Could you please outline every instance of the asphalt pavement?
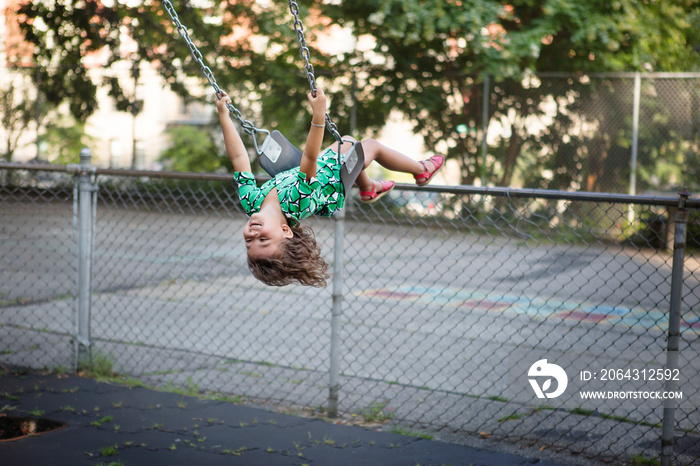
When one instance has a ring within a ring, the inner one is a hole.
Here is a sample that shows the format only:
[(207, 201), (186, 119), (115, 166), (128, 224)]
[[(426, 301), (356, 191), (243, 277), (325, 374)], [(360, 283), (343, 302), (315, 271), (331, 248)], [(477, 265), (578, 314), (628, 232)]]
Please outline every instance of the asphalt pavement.
[[(551, 462), (360, 427), (335, 424), (326, 420), (282, 414), (258, 408), (235, 404), (229, 401), (206, 399), (118, 384), (101, 382), (71, 374), (29, 372), (4, 372), (0, 377), (0, 421), (4, 417), (0, 454), (3, 465), (50, 465), (54, 466), (97, 465), (313, 465), (526, 465), (555, 466)], [(33, 424), (26, 421), (19, 427), (19, 434), (26, 433), (36, 426), (38, 432), (8, 440), (10, 417), (52, 420), (53, 426), (38, 420)], [(58, 427), (52, 431), (39, 432), (47, 427)]]

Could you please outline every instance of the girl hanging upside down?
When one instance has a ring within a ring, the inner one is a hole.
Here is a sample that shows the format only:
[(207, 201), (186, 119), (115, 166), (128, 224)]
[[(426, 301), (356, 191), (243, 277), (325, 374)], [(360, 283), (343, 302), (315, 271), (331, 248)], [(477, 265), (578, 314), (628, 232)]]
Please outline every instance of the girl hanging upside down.
[[(299, 226), (299, 221), (312, 215), (330, 216), (344, 207), (345, 194), (340, 177), (341, 164), (334, 149), (330, 147), (319, 154), (325, 131), (326, 96), (320, 87), (315, 97), (310, 92), (308, 96), (312, 110), (311, 125), (299, 167), (281, 173), (260, 187), (256, 184), (247, 152), (231, 118), (227, 106), (231, 99), (225, 94), (218, 96), (216, 104), (227, 153), (234, 167), (234, 178), (238, 186), (242, 207), (251, 216), (243, 230), (247, 250), (248, 266), (255, 277), (268, 285), (283, 286), (295, 281), (304, 285), (324, 287), (326, 283), (328, 264), (321, 255), (320, 247), (311, 228)], [(424, 161), (418, 162), (371, 139), (361, 141), (365, 158), (364, 169), (374, 160), (389, 170), (413, 174), (417, 185), (424, 186), (442, 167), (445, 160), (443, 156), (435, 155)], [(389, 193), (396, 184), (392, 181), (373, 182), (363, 169), (356, 180), (360, 193), (361, 203), (372, 203)], [(352, 143), (344, 143), (340, 149), (343, 156)]]

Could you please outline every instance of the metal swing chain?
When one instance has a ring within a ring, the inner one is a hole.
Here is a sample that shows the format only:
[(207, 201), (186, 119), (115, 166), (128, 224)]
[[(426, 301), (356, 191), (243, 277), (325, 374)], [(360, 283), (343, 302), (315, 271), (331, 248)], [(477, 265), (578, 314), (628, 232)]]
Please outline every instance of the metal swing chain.
[[(186, 27), (182, 24), (177, 13), (169, 0), (162, 0), (163, 5), (175, 25), (180, 36), (184, 39), (193, 58), (200, 66), (201, 71), (218, 96), (223, 92), (218, 85), (212, 71), (203, 61), (203, 56), (191, 39)], [(314, 70), (313, 66), (310, 62), (310, 51), (306, 44), (303, 28), (303, 24), (299, 17), (299, 9), (298, 4), (293, 0), (289, 1), (290, 10), (295, 17), (294, 27), (300, 43), (301, 49), (301, 54), (306, 64), (305, 69), (312, 93), (315, 95), (317, 90), (315, 82)], [(242, 129), (253, 135), (261, 130), (256, 127), (251, 121), (244, 119), (240, 111), (228, 102), (227, 107), (230, 113), (240, 122)], [(330, 115), (326, 112), (325, 117), (327, 129), (339, 143), (342, 139), (335, 124), (330, 120)]]
[[(317, 92), (313, 66), (310, 62), (310, 51), (306, 43), (303, 28), (303, 24), (299, 16), (299, 6), (295, 0), (289, 0), (290, 11), (294, 17), (294, 26), (299, 42), (301, 51), (301, 55), (305, 62), (305, 72), (310, 85), (311, 92), (315, 96)], [(325, 112), (325, 119), (327, 128), (336, 140), (340, 143), (342, 139), (335, 124), (331, 120), (329, 113)]]
[[(163, 5), (174, 23), (180, 36), (185, 40), (193, 58), (200, 65), (201, 71), (215, 91), (218, 97), (223, 92), (218, 85), (214, 76), (210, 68), (204, 63), (202, 54), (190, 38), (186, 28), (180, 21), (177, 13), (169, 0), (162, 0)], [(260, 130), (251, 122), (243, 118), (242, 113), (230, 103), (226, 103), (229, 112), (240, 122), (242, 128), (250, 134), (254, 135)]]

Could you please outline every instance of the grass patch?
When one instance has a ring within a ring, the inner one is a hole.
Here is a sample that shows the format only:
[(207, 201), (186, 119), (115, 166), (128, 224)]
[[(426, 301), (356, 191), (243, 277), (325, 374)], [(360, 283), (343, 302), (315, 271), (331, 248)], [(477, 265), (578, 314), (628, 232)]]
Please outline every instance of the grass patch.
[(504, 422), (513, 420), (517, 420), (528, 416), (530, 414), (525, 413), (517, 414), (518, 413), (513, 413), (513, 414), (498, 419), (498, 422)]
[(248, 400), (245, 396), (237, 395), (232, 396), (220, 394), (213, 394), (206, 398), (216, 401), (221, 401), (239, 405), (244, 403)]
[(646, 421), (637, 421), (630, 419), (626, 417), (613, 415), (594, 411), (581, 408), (576, 408), (568, 411), (573, 414), (597, 417), (614, 421), (657, 428), (661, 427), (661, 423), (650, 423)]
[(631, 455), (630, 459), (631, 461), (631, 465), (636, 466), (660, 466), (660, 461), (655, 458), (648, 458), (640, 453), (636, 453)]
[(573, 414), (590, 416), (595, 414), (595, 412), (591, 410), (589, 410), (582, 408), (575, 408), (569, 411)]
[(395, 413), (391, 412), (392, 413), (384, 412), (387, 405), (387, 401), (386, 400), (382, 402), (375, 402), (371, 404), (366, 408), (359, 410), (359, 415), (362, 416), (363, 420), (368, 423), (377, 423), (375, 422), (383, 423), (395, 417)]
[(7, 392), (6, 392), (2, 394), (3, 397), (11, 401), (19, 401), (20, 397), (17, 395), (13, 395)]
[(15, 305), (20, 304), (18, 305), (26, 304), (31, 302), (31, 298), (24, 296), (13, 299), (1, 300), (0, 301), (0, 307)]
[(431, 434), (423, 431), (416, 431), (406, 428), (399, 426), (393, 426), (390, 430), (390, 432), (396, 434), (406, 436), (431, 440), (435, 437)]
[(97, 420), (90, 423), (91, 426), (98, 427), (102, 426), (105, 423), (110, 422), (113, 420), (113, 416), (103, 416), (103, 417)]
[(100, 448), (99, 451), (101, 455), (106, 457), (111, 456), (118, 454), (118, 449), (117, 444), (109, 446)]
[(558, 409), (550, 405), (542, 405), (535, 408), (534, 411), (537, 412), (545, 410), (551, 410), (553, 411)]
[(83, 373), (86, 376), (97, 380), (98, 381), (112, 381), (117, 375), (114, 371), (113, 367), (114, 365), (114, 360), (113, 356), (104, 354), (97, 351), (92, 353), (89, 361), (78, 368), (78, 371)]
[(191, 377), (188, 377), (184, 388), (179, 387), (175, 386), (172, 382), (169, 382), (165, 388), (165, 391), (178, 394), (185, 396), (196, 397), (200, 395), (201, 389), (197, 384), (193, 382)]
[(40, 408), (35, 408), (35, 409), (28, 412), (31, 416), (38, 417), (40, 417), (44, 415), (45, 413), (45, 411), (38, 409)]
[(224, 449), (223, 448), (222, 453), (226, 454), (230, 454), (234, 456), (241, 456), (246, 450), (247, 452), (247, 447), (243, 446), (235, 450), (229, 449)]

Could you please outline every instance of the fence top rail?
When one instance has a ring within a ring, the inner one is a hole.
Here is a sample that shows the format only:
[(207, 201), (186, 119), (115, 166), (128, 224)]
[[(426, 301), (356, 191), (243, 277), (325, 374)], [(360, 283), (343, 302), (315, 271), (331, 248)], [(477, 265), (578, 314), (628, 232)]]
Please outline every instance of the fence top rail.
[[(203, 181), (230, 181), (234, 178), (229, 174), (161, 171), (138, 170), (107, 168), (99, 168), (92, 166), (89, 171), (98, 175), (129, 177), (139, 177)], [(72, 174), (79, 173), (84, 168), (79, 165), (27, 164), (0, 162), (0, 169), (15, 170), (40, 171), (51, 171), (66, 172)]]
[(642, 79), (695, 79), (700, 78), (700, 72), (609, 72), (587, 73), (544, 72), (537, 72), (532, 75), (543, 78), (579, 78), (583, 77), (594, 78), (633, 78), (638, 76)]
[[(431, 192), (446, 193), (462, 195), (477, 195), (512, 198), (529, 198), (574, 201), (602, 202), (606, 203), (652, 205), (671, 207), (678, 207), (681, 199), (681, 194), (674, 196), (638, 195), (576, 191), (565, 191), (538, 189), (531, 188), (527, 189), (503, 187), (482, 187), (462, 185), (456, 186), (444, 186), (432, 185), (427, 189), (408, 184), (396, 184), (397, 189), (412, 191), (426, 190)], [(686, 208), (700, 209), (700, 198), (688, 198), (685, 203)]]
[(68, 172), (68, 166), (48, 164), (44, 164), (28, 163), (26, 164), (14, 162), (0, 162), (0, 169), (11, 170), (16, 169), (16, 170), (41, 171), (51, 171)]
[[(476, 195), (513, 198), (523, 198), (595, 202), (648, 205), (671, 207), (678, 207), (681, 200), (681, 194), (673, 196), (639, 195), (574, 191), (562, 191), (554, 190), (500, 187), (483, 187), (463, 185), (449, 186), (432, 185), (428, 187), (420, 187), (410, 184), (396, 183), (396, 189), (406, 191), (418, 191), (462, 195)], [(90, 167), (90, 173), (108, 176), (137, 177), (199, 181), (231, 182), (233, 178), (228, 174), (134, 170)], [(0, 162), (0, 170), (56, 171), (74, 174), (80, 173), (82, 169), (80, 165), (73, 165), (29, 164)], [(695, 209), (700, 209), (700, 197), (690, 197), (685, 202), (685, 207)], [(269, 180), (269, 177), (257, 177), (259, 181)]]

